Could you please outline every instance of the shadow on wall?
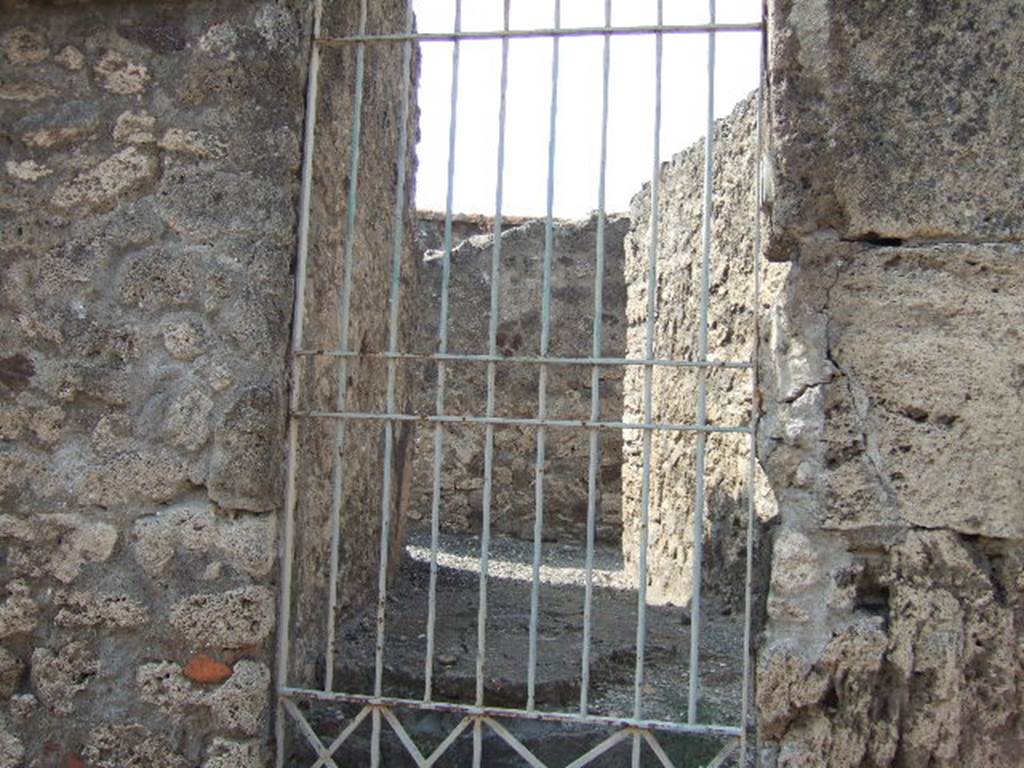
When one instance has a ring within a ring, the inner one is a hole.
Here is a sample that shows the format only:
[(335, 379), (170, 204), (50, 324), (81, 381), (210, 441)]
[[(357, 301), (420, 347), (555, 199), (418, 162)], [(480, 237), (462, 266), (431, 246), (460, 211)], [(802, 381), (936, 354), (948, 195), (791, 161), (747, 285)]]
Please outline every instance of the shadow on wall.
[[(755, 312), (763, 319), (788, 267), (760, 262), (761, 298), (754, 298), (755, 236), (756, 123), (757, 99), (751, 95), (715, 125), (712, 236), (707, 307), (708, 359), (723, 362), (749, 362), (755, 339)], [(702, 216), (705, 145), (703, 140), (677, 154), (661, 168), (659, 193), (656, 314), (653, 323), (655, 357), (665, 359), (698, 360), (703, 256)], [(686, 605), (692, 598), (697, 445), (696, 432), (661, 430), (652, 434), (648, 554), (648, 599)], [(705, 503), (700, 515), (705, 550), (701, 566), (703, 590), (728, 608), (741, 610), (744, 598), (750, 438), (740, 433), (712, 433), (706, 438)], [(627, 289), (627, 356), (643, 357), (647, 339), (647, 278), (651, 217), (649, 185), (633, 198), (630, 213), (632, 227), (625, 240), (625, 278)], [(724, 427), (745, 427), (750, 423), (752, 399), (751, 371), (739, 368), (712, 368), (707, 373), (707, 424)], [(654, 370), (651, 395), (654, 422), (691, 424), (697, 421), (698, 372), (692, 368), (663, 367)], [(639, 558), (642, 511), (643, 435), (636, 429), (625, 434), (623, 468), (623, 544), (627, 565), (635, 570)], [(629, 369), (624, 384), (626, 422), (643, 420), (643, 369)], [(775, 505), (766, 483), (760, 481), (753, 546), (759, 564), (763, 524), (775, 515)]]
[[(510, 360), (495, 365), (495, 416), (530, 420), (538, 416), (540, 366), (535, 363), (514, 363), (511, 359), (540, 355), (542, 326), (543, 260), (546, 233), (544, 221), (506, 220), (501, 239), (498, 297), (497, 354)], [(597, 216), (585, 221), (555, 221), (551, 270), (550, 337), (549, 356), (579, 358), (592, 356)], [(483, 217), (460, 217), (455, 221), (449, 290), (448, 352), (482, 356), (488, 353), (493, 241), (492, 221)], [(546, 433), (544, 540), (585, 541), (588, 509), (589, 432), (581, 427), (551, 427)], [(532, 426), (497, 426), (494, 437), (492, 532), (532, 540), (535, 514), (535, 465), (538, 428)], [(445, 532), (470, 534), (479, 532), (483, 513), (485, 426), (460, 424), (443, 426), (444, 455), (440, 473), (440, 524)], [(602, 321), (602, 356), (622, 357), (625, 350), (625, 293), (622, 242), (630, 221), (621, 215), (607, 219)], [(419, 233), (423, 259), (421, 323), (417, 352), (425, 355), (438, 350), (443, 254), (444, 216), (420, 214)], [(597, 540), (618, 543), (621, 537), (621, 433), (607, 429), (598, 435), (598, 482), (596, 532)], [(547, 417), (583, 421), (591, 417), (592, 368), (585, 365), (548, 366)], [(444, 413), (479, 417), (487, 415), (487, 363), (459, 360), (445, 365)], [(430, 526), (433, 493), (434, 425), (421, 422), (417, 431), (413, 485), (409, 514), (414, 525)], [(618, 366), (601, 369), (599, 382), (600, 420), (617, 422), (622, 420), (622, 370)], [(413, 374), (416, 413), (437, 413), (438, 365), (422, 362)]]
[[(756, 143), (756, 100), (751, 96), (716, 124), (713, 233), (708, 304), (708, 355), (711, 360), (749, 363), (755, 339), (755, 313), (763, 318), (789, 267), (761, 262), (761, 300), (755, 308), (754, 282)], [(661, 171), (658, 229), (656, 316), (652, 325), (654, 358), (692, 361), (699, 357), (704, 145), (700, 142), (677, 154)], [(647, 595), (651, 602), (688, 605), (692, 594), (697, 443), (694, 431), (658, 430), (651, 435)], [(726, 611), (742, 608), (745, 587), (750, 441), (743, 433), (712, 433), (706, 439), (705, 506), (701, 513), (705, 550), (701, 570), (704, 587)], [(649, 185), (635, 196), (628, 216), (613, 216), (607, 224), (602, 327), (604, 357), (647, 358), (647, 294), (651, 216)], [(540, 354), (544, 223), (539, 221), (511, 221), (501, 240), (497, 354), (511, 359)], [(587, 221), (555, 223), (552, 270), (550, 355), (567, 357), (591, 356), (596, 218)], [(453, 224), (448, 331), (448, 352), (480, 355), (487, 354), (493, 222), (483, 217), (458, 217)], [(628, 571), (637, 572), (642, 517), (643, 436), (641, 430), (608, 430), (600, 433), (598, 540), (622, 545)], [(544, 540), (583, 541), (586, 534), (589, 444), (586, 429), (549, 428), (546, 440)], [(536, 428), (503, 425), (495, 430), (491, 524), (493, 533), (531, 540), (534, 532)], [(485, 427), (460, 423), (443, 427), (444, 450), (440, 473), (440, 526), (447, 533), (475, 534), (480, 530), (483, 506)], [(419, 246), (424, 253), (418, 353), (437, 351), (444, 222), (439, 214), (419, 214)], [(751, 420), (752, 374), (748, 368), (713, 368), (707, 373), (707, 420), (713, 426), (746, 427)], [(656, 367), (650, 384), (654, 422), (689, 424), (697, 422), (698, 373), (693, 367)], [(602, 370), (599, 395), (602, 421), (629, 422), (644, 421), (644, 367), (618, 366)], [(495, 415), (530, 420), (538, 413), (538, 364), (496, 363)], [(478, 417), (487, 413), (486, 363), (459, 361), (445, 365), (444, 413)], [(590, 417), (591, 371), (587, 366), (549, 366), (548, 416), (583, 421)], [(434, 426), (422, 423), (417, 431), (409, 515), (413, 526), (429, 527), (433, 498)], [(412, 375), (415, 409), (420, 415), (436, 413), (437, 365), (420, 363)], [(761, 529), (776, 513), (768, 484), (758, 481), (755, 568), (761, 572)]]

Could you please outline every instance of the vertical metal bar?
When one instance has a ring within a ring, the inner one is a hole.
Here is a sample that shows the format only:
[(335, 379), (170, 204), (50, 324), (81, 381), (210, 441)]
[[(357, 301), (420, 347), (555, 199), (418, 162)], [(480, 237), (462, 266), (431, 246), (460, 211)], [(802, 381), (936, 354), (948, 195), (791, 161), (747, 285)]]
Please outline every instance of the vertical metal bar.
[[(605, 35), (603, 53), (602, 113), (597, 216), (592, 356), (596, 359), (601, 357), (603, 342), (603, 291), (605, 266), (606, 180), (609, 103), (610, 35)], [(588, 499), (585, 568), (585, 584), (580, 701), (580, 714), (587, 714), (589, 701), (591, 633), (593, 590), (593, 564), (598, 494), (598, 479), (600, 467), (599, 430), (592, 428), (589, 432)], [(591, 369), (591, 422), (599, 421), (601, 412), (601, 366), (594, 365)], [(611, 0), (605, 0), (605, 27), (611, 27)]]
[(286, 746), (285, 719), (282, 692), (287, 685), (290, 654), (291, 595), (294, 557), (298, 420), (292, 415), (299, 407), (303, 365), (303, 358), (295, 353), (303, 347), (310, 212), (320, 58), (320, 47), (316, 41), (321, 35), (322, 13), (322, 0), (315, 0), (314, 6), (305, 113), (299, 223), (297, 243), (295, 292), (291, 346), (291, 374), (289, 404), (288, 451), (284, 516), (281, 543), (281, 591), (279, 601), (277, 660), (276, 675), (277, 696), (275, 725), (276, 768), (284, 768)]
[(373, 707), (371, 715), (371, 746), (370, 765), (376, 768), (380, 765), (381, 733), (381, 713), (379, 707)]
[[(438, 352), (445, 355), (448, 348), (448, 324), (450, 265), (452, 245), (452, 219), (457, 119), (459, 59), (460, 43), (455, 39), (452, 54), (452, 75), (450, 93), (450, 113), (445, 220), (444, 229), (444, 253), (442, 267)], [(434, 452), (432, 474), (431, 539), (430, 572), (424, 679), (424, 701), (432, 701), (432, 674), (435, 643), (438, 541), (440, 524), (441, 473), (443, 461), (443, 425), (437, 421), (434, 430)], [(437, 369), (436, 414), (444, 415), (445, 405), (446, 362), (438, 359)], [(461, 0), (455, 0), (454, 32), (458, 34), (461, 30)]]
[[(408, 151), (408, 127), (410, 107), (412, 41), (408, 39), (403, 45), (403, 73), (394, 213), (394, 224), (389, 305), (389, 352), (393, 355), (398, 352), (399, 324), (404, 217), (406, 201), (406, 163)], [(374, 675), (374, 695), (380, 697), (382, 693), (383, 662), (388, 560), (390, 542), (391, 510), (392, 462), (394, 446), (394, 420), (385, 421), (385, 439), (381, 498), (382, 516), (379, 557), (377, 612), (377, 626)], [(389, 356), (387, 363), (386, 407), (389, 414), (396, 412), (396, 377), (397, 359)], [(371, 768), (378, 768), (380, 755), (380, 712), (375, 709), (374, 714), (371, 749)], [(407, 0), (406, 30), (411, 34), (414, 24), (413, 1)]]
[(757, 433), (760, 415), (758, 366), (760, 343), (761, 241), (760, 213), (762, 197), (761, 163), (764, 150), (763, 126), (764, 92), (764, 80), (766, 69), (766, 36), (762, 31), (758, 81), (757, 112), (755, 117), (756, 149), (754, 160), (755, 188), (753, 211), (753, 235), (752, 324), (750, 424), (747, 488), (748, 495), (744, 601), (742, 700), (741, 705), (740, 766), (746, 766), (747, 761), (752, 662), (751, 653), (752, 595), (754, 528), (756, 518), (757, 470)]
[[(489, 357), (497, 356), (497, 333), (499, 306), (499, 288), (505, 143), (509, 42), (507, 37), (502, 39), (502, 60), (500, 80), (497, 167), (494, 228), (490, 281), (490, 310), (488, 336)], [(493, 478), (494, 424), (489, 422), (485, 427), (484, 477), (477, 633), (478, 637), (476, 667), (475, 703), (482, 707), (484, 700), (484, 673), (486, 658), (487, 583), (489, 561), (490, 529)], [(495, 388), (496, 366), (492, 359), (487, 365), (487, 396), (486, 411), (489, 418), (495, 414)], [(482, 756), (482, 735), (481, 724), (478, 719), (474, 724), (473, 768), (480, 768)], [(508, 31), (510, 22), (510, 0), (504, 0), (504, 29)]]
[[(696, 487), (693, 517), (692, 590), (691, 607), (691, 637), (689, 665), (688, 722), (693, 725), (698, 722), (698, 708), (700, 696), (699, 652), (702, 624), (702, 610), (701, 601), (705, 486), (706, 433), (698, 431), (696, 438)], [(714, 149), (714, 117), (715, 35), (712, 31), (708, 36), (707, 82), (707, 102), (704, 182), (702, 223), (703, 235), (703, 252), (701, 266), (698, 346), (698, 361), (706, 362), (708, 354), (708, 311), (712, 241), (713, 174)], [(697, 371), (697, 424), (703, 427), (707, 421), (707, 369), (701, 366)], [(710, 23), (714, 24), (716, 16), (716, 0), (709, 0)]]
[(480, 768), (482, 759), (482, 718), (474, 718), (473, 725), (473, 753), (472, 764), (474, 768)]
[[(364, 89), (365, 43), (358, 43), (355, 52), (356, 62), (349, 175), (349, 184), (346, 215), (346, 236), (344, 248), (344, 271), (339, 322), (339, 342), (341, 351), (349, 353), (351, 293), (360, 155), (363, 93)], [(332, 484), (330, 572), (326, 634), (324, 691), (333, 690), (340, 549), (340, 522), (343, 493), (343, 458), (347, 420), (339, 419), (335, 427), (335, 444), (332, 456)], [(337, 410), (344, 411), (347, 399), (348, 358), (343, 356), (337, 362)], [(359, 35), (365, 35), (368, 13), (366, 0), (362, 0), (359, 21)]]
[[(645, 360), (654, 359), (655, 339), (655, 320), (657, 309), (657, 263), (660, 193), (660, 151), (663, 37), (659, 32), (656, 37), (655, 72), (655, 107), (653, 160), (652, 169), (647, 298), (647, 312), (645, 328)], [(646, 632), (647, 556), (649, 537), (650, 486), (651, 472), (652, 430), (644, 429), (642, 447), (641, 524), (640, 529), (638, 576), (638, 612), (636, 642), (636, 662), (634, 684), (634, 718), (639, 719), (642, 713)], [(653, 420), (653, 366), (647, 364), (643, 370), (643, 423), (650, 424)], [(632, 746), (632, 767), (639, 768), (642, 739), (639, 734), (634, 734)], [(663, 1), (658, 0), (658, 25), (663, 24)]]
[[(549, 124), (547, 196), (543, 261), (540, 354), (542, 359), (548, 356), (550, 341), (551, 269), (554, 235), (554, 222), (553, 218), (559, 64), (559, 37), (552, 38), (551, 94)], [(535, 709), (535, 687), (539, 614), (539, 596), (544, 506), (544, 484), (547, 428), (541, 424), (537, 429), (535, 469), (535, 510), (528, 660), (527, 689), (527, 710)], [(542, 362), (539, 366), (538, 399), (538, 419), (547, 418), (547, 397), (548, 365)], [(554, 17), (554, 28), (559, 29), (561, 0), (555, 0)]]

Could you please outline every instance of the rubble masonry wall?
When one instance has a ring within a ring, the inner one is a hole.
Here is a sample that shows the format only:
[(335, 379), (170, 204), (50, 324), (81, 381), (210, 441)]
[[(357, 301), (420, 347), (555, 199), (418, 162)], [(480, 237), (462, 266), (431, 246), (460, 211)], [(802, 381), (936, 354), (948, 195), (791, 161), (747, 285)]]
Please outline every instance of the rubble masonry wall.
[[(597, 216), (586, 220), (553, 222), (549, 356), (587, 358), (592, 354)], [(499, 355), (524, 357), (540, 355), (543, 260), (545, 237), (545, 221), (508, 222), (502, 234), (497, 342)], [(585, 543), (588, 508), (589, 434), (584, 428), (548, 428), (546, 437), (544, 539)], [(493, 234), (482, 234), (458, 242), (452, 252), (449, 291), (448, 350), (453, 353), (487, 355)], [(491, 513), (492, 531), (532, 541), (534, 533), (536, 427), (500, 427), (495, 430), (494, 488)], [(440, 519), (442, 530), (458, 533), (479, 533), (483, 506), (484, 426), (457, 426), (444, 429), (445, 462), (442, 468)], [(602, 319), (602, 356), (622, 358), (625, 345), (625, 299), (623, 241), (629, 219), (619, 214), (606, 219)], [(618, 544), (621, 538), (621, 436), (615, 429), (598, 435), (599, 470), (595, 530), (598, 540)], [(550, 419), (588, 420), (591, 412), (591, 367), (581, 365), (548, 367), (547, 414)], [(495, 414), (512, 418), (535, 418), (538, 412), (539, 365), (498, 363), (495, 372)], [(428, 355), (437, 348), (444, 237), (429, 239), (431, 221), (421, 221), (422, 245), (431, 245), (422, 265), (420, 341), (417, 351)], [(445, 411), (450, 414), (484, 416), (487, 393), (486, 364), (460, 361), (446, 366)], [(432, 505), (434, 425), (422, 424), (417, 432), (413, 498), (409, 510), (413, 520), (429, 525)], [(603, 368), (599, 382), (602, 421), (621, 421), (623, 402), (621, 366)], [(432, 364), (418, 367), (415, 407), (418, 413), (435, 414), (437, 369)]]
[[(266, 764), (276, 617), (279, 516), (283, 503), (287, 360), (293, 294), (296, 221), (311, 5), (305, 2), (127, 2), (35, 3), (6, 0), (0, 4), (0, 548), (0, 766), (245, 767)], [(352, 93), (351, 58), (339, 53), (324, 57), (313, 225), (307, 340), (325, 348), (336, 339), (336, 308), (328, 281), (337, 281), (340, 204)], [(323, 471), (327, 438), (307, 430), (300, 439), (311, 456), (303, 472), (321, 478), (300, 501), (297, 591), (293, 620), (308, 627), (294, 648), (292, 683), (314, 683), (326, 619)], [(368, 71), (391, 73), (367, 79), (362, 198), (372, 211), (393, 207), (401, 48), (368, 55)], [(342, 600), (363, 599), (376, 572), (377, 548), (362, 546), (375, 535), (380, 505), (379, 461), (346, 471), (357, 502), (347, 508)], [(360, 231), (367, 262), (356, 274), (355, 337), (383, 349), (382, 321), (391, 239), (390, 222), (382, 220)], [(356, 406), (374, 400), (383, 388), (381, 367), (353, 369), (350, 396)], [(317, 362), (303, 374), (304, 395), (330, 399), (337, 380), (332, 365)], [(325, 29), (352, 29), (356, 5), (329, 2)], [(370, 28), (400, 24), (401, 3), (373, 3)], [(415, 261), (407, 258), (409, 294), (415, 296)]]
[(770, 255), (791, 265), (765, 331), (762, 366), (765, 411), (758, 450), (778, 506), (764, 644), (759, 651), (757, 697), (763, 766), (1017, 766), (1024, 749), (1024, 459), (1018, 439), (1024, 428), (1024, 373), (1019, 352), (1024, 310), (1024, 143), (1018, 127), (1024, 117), (1024, 74), (1018, 52), (1024, 40), (1021, 3), (941, 4), (905, 1), (885, 4), (775, 2), (771, 15), (769, 105), (775, 194), (767, 211)]

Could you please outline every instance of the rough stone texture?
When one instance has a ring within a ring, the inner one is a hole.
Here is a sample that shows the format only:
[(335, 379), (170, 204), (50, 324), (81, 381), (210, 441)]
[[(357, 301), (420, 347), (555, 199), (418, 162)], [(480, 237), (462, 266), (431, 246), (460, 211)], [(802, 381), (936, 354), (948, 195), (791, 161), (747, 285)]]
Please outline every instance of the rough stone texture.
[(0, 768), (19, 768), (24, 757), (25, 751), (21, 742), (16, 736), (5, 729), (2, 721), (0, 721)]
[[(219, 741), (250, 733), (252, 766), (263, 761), (268, 722), (277, 520), (283, 500), (283, 433), (298, 181), (309, 29), (309, 4), (290, 0), (108, 3), (40, 3), (0, 0), (0, 472), (0, 765), (45, 768), (60, 765), (187, 768), (224, 754)], [(207, 644), (212, 655), (227, 647), (236, 673), (172, 722), (141, 698), (134, 683), (140, 664), (184, 664)], [(217, 29), (223, 42), (218, 48), (199, 44)]]
[[(769, 399), (759, 449), (778, 501), (782, 527), (775, 541), (768, 611), (771, 638), (760, 662), (759, 695), (762, 734), (779, 766), (800, 765), (811, 754), (828, 753), (828, 765), (1014, 765), (1024, 740), (1019, 714), (1024, 690), (1024, 657), (1017, 639), (1024, 616), (1020, 596), (1024, 532), (1020, 506), (1024, 458), (1006, 436), (1022, 430), (1018, 362), (1004, 352), (1013, 348), (1024, 305), (1024, 249), (1017, 245), (938, 244), (896, 248), (843, 243), (827, 238), (805, 241), (773, 316), (764, 378)], [(805, 700), (788, 699), (796, 688)]]
[(218, 738), (213, 740), (207, 759), (203, 764), (203, 768), (257, 768), (262, 765), (260, 755), (260, 747), (258, 743), (253, 741), (245, 741), (241, 742)]
[(140, 626), (150, 619), (149, 611), (137, 601), (124, 594), (100, 594), (73, 591), (59, 594), (56, 600), (59, 609), (54, 618), (54, 622), (61, 627), (77, 628), (94, 627), (125, 628)]
[[(280, 418), (275, 405), (279, 394), (275, 385), (256, 385), (244, 389), (231, 404), (215, 431), (211, 456), (209, 482), (210, 498), (225, 508), (268, 511), (276, 506), (273, 490), (279, 485), (279, 472), (267, 470), (280, 465), (274, 460), (279, 450), (280, 432), (277, 428)], [(186, 443), (194, 442), (199, 438), (190, 438), (187, 431), (183, 438)]]
[(274, 625), (274, 595), (265, 587), (247, 587), (227, 592), (211, 594), (194, 594), (175, 605), (170, 614), (170, 623), (197, 648), (232, 649), (261, 644), (269, 637)]
[(96, 676), (100, 669), (99, 661), (94, 657), (84, 642), (72, 641), (55, 652), (47, 648), (38, 648), (33, 652), (31, 660), (31, 675), (33, 687), (42, 703), (51, 711), (58, 715), (70, 715), (74, 710), (73, 696), (87, 689), (90, 680)]
[(24, 582), (14, 581), (7, 584), (7, 597), (0, 605), (0, 639), (6, 639), (32, 633), (38, 622), (39, 605), (29, 596), (31, 590)]
[(886, 3), (804, 2), (777, 0), (771, 7), (770, 116), (776, 193), (771, 218), (771, 258), (786, 259), (799, 236), (830, 228), (846, 239), (890, 238), (936, 240), (1017, 240), (1024, 234), (1024, 217), (1019, 202), (1024, 193), (1024, 138), (1015, 128), (1024, 117), (1024, 64), (1016, 53), (1024, 42), (1024, 10), (1016, 0), (1003, 0), (982, 5), (906, 1)]
[[(39, 3), (0, 0), (0, 435), (0, 638), (3, 642), (0, 752), (5, 760), (46, 768), (55, 760), (92, 766), (262, 765), (265, 756), (276, 597), (277, 515), (283, 504), (287, 372), (311, 4), (299, 0)], [(388, 212), (395, 199), (401, 45), (368, 50), (352, 334), (356, 348), (385, 350), (392, 233)], [(319, 109), (306, 330), (309, 346), (336, 349), (344, 209), (353, 78), (351, 51), (325, 53)], [(323, 642), (334, 422), (302, 432), (296, 558), (293, 684), (314, 684)], [(371, 423), (352, 426), (345, 467), (344, 556), (339, 580), (345, 605), (363, 600), (376, 582), (383, 426)], [(382, 411), (386, 367), (379, 358), (350, 366), (349, 408)], [(306, 408), (335, 408), (336, 365), (326, 357), (307, 364), (299, 381)], [(145, 665), (169, 669), (187, 692), (170, 721), (137, 681)], [(396, 437), (393, 529), (397, 547), (408, 497), (412, 431), (407, 425)], [(399, 339), (404, 348), (412, 338), (418, 260), (410, 246), (405, 251)], [(180, 669), (203, 651), (231, 672), (220, 684), (205, 676), (201, 696)], [(339, 34), (357, 22), (358, 2), (328, 2), (325, 28)], [(372, 3), (370, 29), (395, 28), (404, 3)], [(407, 370), (395, 372), (399, 408), (408, 402)], [(410, 116), (410, 159), (416, 140), (414, 104)], [(414, 162), (410, 162), (406, 197), (412, 200)], [(406, 244), (412, 244), (412, 222), (405, 220)]]
[[(549, 355), (560, 357), (591, 357), (597, 217), (582, 222), (555, 222), (553, 234)], [(543, 289), (544, 221), (531, 221), (502, 231), (497, 342), (500, 355), (510, 358), (540, 355), (541, 330), (540, 299)], [(587, 431), (577, 428), (548, 428), (546, 438), (544, 539), (585, 541), (587, 521), (589, 448)], [(455, 244), (452, 252), (449, 287), (448, 348), (449, 353), (487, 355), (493, 228), (490, 234), (478, 234)], [(535, 512), (535, 466), (537, 428), (496, 428), (491, 530), (521, 538), (533, 539)], [(456, 533), (478, 532), (482, 518), (485, 428), (445, 428), (445, 446), (439, 515), (442, 529)], [(629, 220), (619, 215), (606, 223), (602, 326), (604, 357), (623, 357), (625, 340), (625, 293), (622, 242)], [(601, 540), (618, 542), (621, 535), (621, 439), (616, 431), (600, 435), (596, 535)], [(443, 253), (443, 225), (427, 219), (420, 225), (422, 245), (431, 245), (424, 259), (421, 353), (437, 351)], [(535, 418), (538, 413), (539, 365), (507, 362), (495, 366), (495, 414), (514, 418)], [(592, 371), (586, 366), (548, 366), (547, 417), (558, 419), (590, 419)], [(446, 366), (445, 413), (480, 417), (486, 415), (487, 387), (486, 364), (459, 362)], [(429, 523), (432, 507), (434, 427), (427, 424), (417, 432), (414, 491), (409, 514), (414, 520)], [(600, 420), (620, 422), (622, 413), (622, 367), (609, 367), (600, 372)], [(437, 367), (423, 364), (415, 404), (417, 413), (436, 414)], [(461, 234), (487, 230), (486, 220), (459, 222)], [(440, 244), (431, 224), (442, 229)]]
[[(756, 100), (750, 97), (716, 125), (714, 189), (716, 202), (712, 219), (713, 251), (711, 256), (708, 313), (708, 357), (714, 361), (749, 362), (754, 340), (753, 274), (756, 161)], [(703, 244), (702, 234), (704, 145), (701, 141), (664, 164), (660, 175), (656, 313), (654, 325), (654, 355), (660, 359), (697, 360)], [(694, 432), (654, 431), (651, 437), (649, 465), (651, 469), (648, 558), (648, 597), (656, 601), (687, 605), (692, 595), (692, 564), (697, 442)], [(720, 597), (722, 606), (742, 607), (745, 578), (748, 456), (748, 437), (716, 434), (706, 438), (703, 580), (706, 590)], [(647, 345), (649, 243), (651, 222), (649, 185), (631, 201), (632, 226), (625, 240), (627, 301), (626, 357), (644, 358)], [(638, 429), (625, 432), (622, 475), (624, 548), (628, 569), (636, 570), (640, 541), (645, 436)], [(652, 378), (652, 413), (654, 422), (691, 424), (697, 421), (698, 372), (687, 368), (655, 368)], [(751, 374), (743, 369), (711, 369), (707, 376), (707, 423), (724, 426), (746, 426), (750, 421)], [(644, 370), (636, 366), (625, 373), (625, 422), (641, 422), (644, 414)], [(759, 317), (763, 317), (786, 268), (763, 263)], [(767, 494), (757, 502), (763, 520), (772, 516), (773, 502)], [(755, 534), (755, 548), (759, 550), (761, 525)]]
[[(386, 498), (390, 524), (389, 573), (399, 563), (410, 490), (414, 427), (410, 421), (386, 427), (382, 421), (351, 421), (345, 425), (342, 446), (336, 420), (304, 419), (300, 422), (292, 625), (302, 629), (292, 634), (292, 682), (321, 685), (331, 564), (332, 506), (335, 466), (340, 476), (342, 504), (338, 514), (341, 530), (337, 588), (339, 610), (346, 611), (376, 596), (382, 522), (382, 498)], [(395, 227), (394, 214), (401, 125), (403, 68), (402, 45), (367, 46), (361, 149), (351, 282), (349, 349), (368, 355), (342, 363), (328, 356), (307, 357), (300, 366), (301, 409), (337, 411), (342, 367), (347, 388), (341, 408), (353, 412), (385, 413), (388, 366), (380, 354), (389, 350), (389, 306)], [(353, 88), (354, 49), (348, 48), (324, 55), (320, 94), (303, 345), (309, 350), (341, 349), (340, 312), (345, 274), (343, 255), (346, 237)], [(414, 190), (416, 121), (415, 84), (418, 77), (418, 54), (410, 59), (412, 89), (409, 113), (404, 216), (401, 223), (400, 278), (396, 335), (399, 351), (411, 348), (416, 326), (419, 260), (415, 247), (412, 203)], [(370, 3), (367, 29), (393, 31), (402, 27), (406, 5), (399, 0)], [(360, 4), (344, 0), (326, 5), (325, 28), (336, 34), (355, 34)], [(412, 399), (408, 365), (395, 364), (394, 408), (409, 413)], [(383, 473), (388, 430), (391, 434), (391, 484), (385, 496)]]
[(5, 701), (11, 698), (17, 688), (24, 666), (20, 661), (4, 648), (0, 647), (0, 701)]
[(763, 766), (1019, 766), (1024, 749), (1024, 516), (1021, 511), (1024, 456), (1011, 436), (1024, 430), (1019, 330), (1024, 319), (1024, 247), (1020, 243), (1020, 136), (1010, 134), (1024, 104), (1016, 50), (1021, 43), (1020, 4), (1001, 2), (970, 9), (957, 4), (902, 2), (881, 5), (776, 3), (772, 18), (771, 95), (776, 184), (771, 213), (771, 256), (793, 262), (765, 332), (761, 365), (765, 409), (758, 449), (779, 510), (757, 694)]
[(235, 665), (232, 676), (216, 687), (195, 684), (185, 676), (183, 669), (174, 663), (162, 662), (141, 665), (137, 671), (136, 682), (141, 700), (157, 707), (179, 725), (192, 720), (197, 716), (197, 709), (206, 711), (212, 720), (215, 729), (255, 736), (261, 732), (263, 721), (269, 702), (265, 692), (270, 683), (270, 671), (265, 665), (251, 661), (240, 661)]
[(65, 584), (74, 581), (88, 564), (106, 562), (112, 555), (118, 536), (116, 527), (102, 522), (93, 522), (79, 514), (40, 514), (27, 519), (6, 515), (0, 516), (0, 540), (8, 540), (7, 559), (11, 574), (17, 577), (33, 577), (50, 576)]
[(207, 503), (187, 503), (158, 511), (154, 515), (136, 519), (134, 526), (134, 557), (146, 573), (153, 578), (165, 577), (175, 561), (175, 555), (180, 552), (197, 557), (220, 557), (237, 572), (261, 579), (269, 575), (275, 560), (276, 523), (273, 517), (256, 517), (244, 515), (232, 518), (218, 514), (215, 506)]
[(174, 751), (172, 744), (165, 736), (153, 732), (138, 724), (112, 724), (101, 726), (92, 731), (82, 756), (88, 765), (100, 768), (141, 768), (146, 765), (155, 768), (184, 768), (190, 764), (184, 757)]

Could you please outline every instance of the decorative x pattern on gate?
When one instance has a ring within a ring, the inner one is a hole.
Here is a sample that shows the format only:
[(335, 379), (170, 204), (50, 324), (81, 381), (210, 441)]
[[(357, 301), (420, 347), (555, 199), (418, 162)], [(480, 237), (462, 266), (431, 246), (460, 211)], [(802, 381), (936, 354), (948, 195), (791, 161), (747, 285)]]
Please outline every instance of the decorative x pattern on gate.
[[(492, 717), (468, 715), (462, 718), (429, 755), (424, 755), (396, 715), (391, 707), (367, 704), (349, 721), (330, 744), (325, 745), (296, 704), (289, 699), (283, 699), (284, 709), (296, 724), (317, 757), (311, 768), (341, 768), (333, 757), (337, 751), (375, 711), (386, 721), (418, 768), (432, 768), (464, 732), (471, 727), (475, 729), (489, 728), (523, 759), (532, 768), (553, 768), (539, 758), (504, 726)], [(562, 768), (583, 768), (627, 739), (641, 738), (664, 768), (676, 768), (652, 730), (626, 727), (616, 731), (585, 753)], [(719, 768), (739, 748), (739, 739), (733, 739), (707, 764), (707, 768)]]

